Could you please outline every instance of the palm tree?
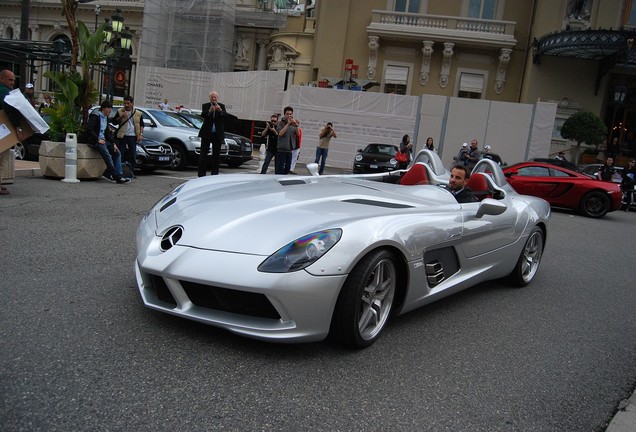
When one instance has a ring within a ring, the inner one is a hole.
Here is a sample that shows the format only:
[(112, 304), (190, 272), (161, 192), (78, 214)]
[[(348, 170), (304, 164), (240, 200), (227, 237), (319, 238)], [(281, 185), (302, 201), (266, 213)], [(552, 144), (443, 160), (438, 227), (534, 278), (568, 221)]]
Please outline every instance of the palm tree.
[(77, 60), (79, 51), (78, 30), (78, 25), (75, 12), (76, 12), (78, 1), (74, 0), (61, 0), (63, 7), (63, 11), (68, 25), (71, 43), (71, 57), (70, 70), (74, 73), (77, 69)]

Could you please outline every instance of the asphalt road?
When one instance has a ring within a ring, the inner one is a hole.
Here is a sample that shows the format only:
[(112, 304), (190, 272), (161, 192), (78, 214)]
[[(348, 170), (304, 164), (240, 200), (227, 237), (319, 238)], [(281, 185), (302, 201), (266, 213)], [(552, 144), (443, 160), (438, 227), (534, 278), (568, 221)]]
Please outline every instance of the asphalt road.
[[(599, 221), (562, 212), (554, 212), (542, 266), (535, 282), (525, 289), (514, 289), (499, 281), (481, 285), (393, 320), (378, 343), (363, 351), (347, 351), (328, 342), (299, 345), (278, 345), (255, 341), (144, 308), (137, 291), (133, 270), (136, 226), (150, 205), (194, 173), (163, 172), (138, 178), (127, 186), (98, 181), (70, 184), (42, 178), (17, 178), (9, 196), (0, 198), (0, 431), (359, 431), (604, 431), (620, 400), (629, 396), (636, 386), (636, 288), (634, 284), (635, 213), (615, 212)], [(267, 235), (267, 220), (260, 225), (247, 227), (256, 237)]]

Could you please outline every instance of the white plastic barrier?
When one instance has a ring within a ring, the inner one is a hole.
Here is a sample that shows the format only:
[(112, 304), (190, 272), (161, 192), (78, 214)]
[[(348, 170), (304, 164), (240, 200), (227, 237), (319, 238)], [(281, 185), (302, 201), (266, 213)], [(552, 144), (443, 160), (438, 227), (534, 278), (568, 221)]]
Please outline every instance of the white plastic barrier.
[(65, 143), (66, 147), (65, 156), (65, 178), (61, 181), (69, 183), (77, 183), (81, 182), (77, 178), (77, 138), (76, 134), (70, 133), (66, 134), (66, 138)]

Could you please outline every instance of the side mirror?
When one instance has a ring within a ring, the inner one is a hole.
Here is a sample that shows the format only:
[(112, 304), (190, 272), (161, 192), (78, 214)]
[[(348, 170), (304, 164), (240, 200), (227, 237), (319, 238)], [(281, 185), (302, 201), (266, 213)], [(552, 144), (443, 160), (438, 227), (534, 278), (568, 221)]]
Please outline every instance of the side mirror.
[(512, 177), (517, 173), (511, 172), (507, 172), (503, 174), (506, 175), (504, 176), (510, 178)]
[(319, 176), (319, 167), (317, 163), (310, 163), (306, 165), (306, 167), (311, 175), (314, 176)]
[(476, 214), (476, 218), (480, 218), (485, 215), (493, 215), (491, 216), (499, 215), (503, 213), (507, 210), (507, 205), (500, 201), (490, 198), (486, 198), (481, 201)]
[(146, 127), (153, 127), (153, 125), (150, 119), (144, 118), (143, 119), (143, 126)]
[(362, 149), (358, 149), (357, 152), (360, 153), (364, 150)]

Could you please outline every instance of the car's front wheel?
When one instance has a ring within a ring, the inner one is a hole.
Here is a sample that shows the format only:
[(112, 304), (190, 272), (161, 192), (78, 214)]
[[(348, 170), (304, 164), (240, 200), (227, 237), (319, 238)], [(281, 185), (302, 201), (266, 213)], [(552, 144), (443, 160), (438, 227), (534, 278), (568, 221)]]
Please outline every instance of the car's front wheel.
[(609, 210), (610, 206), (610, 200), (608, 194), (598, 191), (592, 191), (583, 196), (580, 205), (580, 210), (583, 215), (594, 218), (599, 218), (605, 216)]
[(369, 346), (377, 340), (384, 328), (392, 311), (397, 282), (396, 261), (395, 255), (386, 250), (378, 250), (366, 256), (356, 265), (343, 286), (336, 305), (331, 325), (331, 336), (341, 343), (354, 348), (364, 348)]
[(19, 142), (15, 144), (14, 148), (15, 154), (15, 158), (18, 160), (26, 160), (27, 158), (27, 151), (26, 147), (23, 143)]
[(539, 268), (542, 256), (544, 244), (544, 235), (542, 229), (538, 227), (535, 227), (528, 238), (525, 244), (521, 254), (513, 271), (510, 275), (511, 281), (517, 286), (522, 287), (528, 285), (534, 278)]
[(171, 143), (173, 150), (173, 159), (172, 163), (171, 168), (177, 170), (184, 170), (187, 166), (188, 155), (186, 149), (182, 145)]

